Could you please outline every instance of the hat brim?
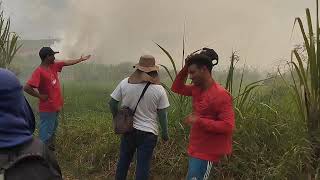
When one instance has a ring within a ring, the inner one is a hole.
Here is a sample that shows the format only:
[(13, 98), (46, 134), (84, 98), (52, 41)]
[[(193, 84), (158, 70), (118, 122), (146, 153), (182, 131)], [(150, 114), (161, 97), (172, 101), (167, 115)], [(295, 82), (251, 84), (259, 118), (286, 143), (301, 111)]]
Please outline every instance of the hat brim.
[(130, 75), (129, 79), (129, 83), (136, 84), (142, 83), (145, 82), (150, 82), (154, 84), (160, 84), (160, 80), (159, 76), (155, 77), (152, 77), (145, 72), (140, 72), (136, 70), (133, 74)]
[(151, 67), (147, 67), (141, 66), (138, 64), (134, 65), (133, 67), (142, 71), (145, 72), (159, 71), (159, 66), (156, 65)]

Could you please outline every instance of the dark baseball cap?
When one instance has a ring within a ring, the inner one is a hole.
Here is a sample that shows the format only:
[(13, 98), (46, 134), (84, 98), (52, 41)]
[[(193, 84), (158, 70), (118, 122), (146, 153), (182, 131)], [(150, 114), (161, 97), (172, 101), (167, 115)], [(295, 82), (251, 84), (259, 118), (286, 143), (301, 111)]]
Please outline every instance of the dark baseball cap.
[(60, 52), (56, 51), (54, 51), (49, 47), (42, 47), (39, 52), (39, 55), (41, 59), (43, 59), (47, 57), (48, 56), (53, 55)]

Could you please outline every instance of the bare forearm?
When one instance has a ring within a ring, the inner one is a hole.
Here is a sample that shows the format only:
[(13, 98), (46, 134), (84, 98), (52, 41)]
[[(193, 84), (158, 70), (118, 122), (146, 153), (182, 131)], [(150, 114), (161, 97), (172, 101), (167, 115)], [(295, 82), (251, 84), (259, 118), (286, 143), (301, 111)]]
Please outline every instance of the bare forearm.
[(85, 61), (89, 59), (90, 59), (91, 55), (88, 55), (83, 57), (82, 55), (79, 59), (71, 60), (66, 60), (62, 62), (64, 62), (64, 66), (68, 66), (80, 63), (80, 62)]
[(35, 97), (40, 98), (40, 94), (29, 85), (28, 84), (24, 86), (24, 91), (30, 95)]
[(82, 59), (75, 59), (73, 60), (64, 60), (63, 63), (64, 61), (64, 66), (68, 66), (77, 64), (83, 61)]

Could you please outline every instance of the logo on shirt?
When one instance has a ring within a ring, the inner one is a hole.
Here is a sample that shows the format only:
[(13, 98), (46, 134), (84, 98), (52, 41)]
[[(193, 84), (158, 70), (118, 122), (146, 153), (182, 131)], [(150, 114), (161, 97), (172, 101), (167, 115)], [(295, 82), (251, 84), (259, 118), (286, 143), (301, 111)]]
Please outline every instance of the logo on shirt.
[(51, 82), (53, 86), (56, 84), (57, 80), (55, 79), (53, 80), (51, 81), (53, 82)]

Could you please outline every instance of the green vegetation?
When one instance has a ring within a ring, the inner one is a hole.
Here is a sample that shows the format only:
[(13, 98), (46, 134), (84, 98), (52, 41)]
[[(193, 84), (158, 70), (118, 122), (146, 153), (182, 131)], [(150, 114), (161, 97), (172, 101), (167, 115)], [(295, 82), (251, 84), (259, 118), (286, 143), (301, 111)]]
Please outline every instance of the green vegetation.
[[(312, 150), (312, 155), (311, 164), (308, 165), (308, 169), (313, 175), (317, 176), (319, 168), (320, 152), (320, 42), (319, 38), (320, 34), (319, 19), (319, 13), (318, 0), (317, 0), (316, 17), (316, 27), (314, 32), (312, 18), (309, 9), (306, 9), (307, 29), (306, 29), (302, 22), (301, 18), (296, 18), (295, 23), (298, 23), (304, 41), (303, 45), (306, 51), (307, 58), (303, 59), (304, 55), (305, 54), (299, 53), (298, 49), (293, 49), (290, 65), (292, 65), (291, 74), (294, 83), (290, 86), (294, 91), (295, 100), (299, 108), (299, 114), (306, 124), (307, 133), (308, 135), (307, 139), (309, 143)], [(298, 78), (295, 76), (297, 74)]]
[[(234, 137), (234, 153), (231, 157), (224, 159), (221, 165), (217, 167), (215, 175), (220, 178), (227, 177), (233, 177), (237, 179), (280, 179), (296, 177), (305, 173), (305, 168), (309, 163), (311, 151), (307, 138), (307, 133), (304, 124), (301, 120), (292, 95), (288, 93), (285, 84), (280, 80), (276, 78), (268, 84), (257, 89), (254, 98), (250, 98), (252, 108), (237, 114), (237, 127)], [(107, 107), (109, 95), (117, 82), (112, 83), (108, 82), (72, 82), (63, 80), (63, 86), (65, 101), (65, 105), (60, 117), (57, 154), (66, 176), (82, 179), (108, 179), (112, 177), (115, 171), (119, 145), (119, 138), (113, 133), (111, 115)], [(187, 170), (187, 156), (186, 152), (188, 128), (182, 124), (182, 118), (176, 110), (171, 98), (171, 105), (169, 116), (169, 127), (170, 141), (164, 145), (160, 139), (156, 148), (152, 169), (152, 176), (161, 179), (168, 177), (175, 179), (183, 178)], [(35, 99), (31, 99), (35, 108)], [(190, 111), (190, 106), (186, 109)]]
[[(210, 179), (319, 179), (320, 138), (320, 66), (319, 37), (318, 0), (317, 1), (316, 28), (314, 33), (310, 11), (306, 9), (307, 19), (307, 32), (300, 18), (295, 19), (297, 24), (301, 31), (304, 42), (305, 54), (297, 49), (293, 49), (289, 72), (269, 75), (266, 79), (256, 72), (246, 68), (237, 68), (236, 63), (240, 60), (240, 56), (235, 53), (231, 55), (229, 71), (219, 71), (214, 68), (214, 78), (223, 84), (233, 96), (236, 115), (236, 128), (234, 136), (234, 150), (232, 155), (223, 159), (221, 163), (212, 172)], [(60, 115), (60, 124), (57, 139), (57, 155), (66, 179), (110, 179), (114, 176), (119, 148), (119, 137), (113, 133), (111, 116), (107, 104), (111, 92), (120, 80), (132, 73), (132, 64), (127, 63), (116, 65), (107, 65), (85, 64), (79, 65), (65, 69), (61, 76), (65, 105)], [(172, 64), (172, 69), (164, 66), (161, 72), (162, 81), (169, 94), (171, 106), (169, 114), (169, 131), (170, 139), (168, 143), (163, 143), (160, 138), (154, 155), (151, 172), (152, 179), (184, 179), (187, 172), (187, 156), (186, 152), (189, 129), (182, 122), (183, 118), (191, 111), (191, 103), (189, 98), (173, 94), (169, 89), (173, 79), (177, 73), (176, 62), (166, 49), (158, 45), (161, 50), (167, 55)], [(36, 54), (32, 55), (27, 48), (11, 63), (13, 57), (19, 48), (16, 35), (9, 33), (10, 21), (5, 19), (0, 15), (0, 67), (15, 67), (22, 81), (29, 77), (32, 71), (40, 62)], [(33, 52), (37, 48), (36, 41), (24, 42)], [(36, 113), (36, 99), (28, 97)], [(129, 177), (133, 177), (134, 171), (134, 163), (129, 173)], [(183, 60), (185, 49), (183, 48)], [(41, 41), (45, 44), (50, 42)]]
[(11, 32), (11, 21), (5, 17), (3, 11), (1, 11), (0, 14), (0, 67), (8, 69), (10, 64), (12, 61), (15, 55), (21, 46), (22, 45), (18, 45), (18, 38), (19, 38), (17, 34), (13, 32)]
[[(276, 179), (306, 179), (309, 173), (308, 167), (312, 158), (312, 149), (310, 145), (306, 123), (301, 118), (299, 109), (294, 100), (294, 93), (288, 93), (287, 85), (279, 76), (258, 83), (251, 91), (247, 91), (251, 80), (256, 81), (257, 74), (247, 69), (239, 69), (234, 65), (232, 83), (235, 100), (236, 116), (236, 129), (234, 137), (234, 152), (232, 156), (224, 158), (220, 165), (216, 167), (212, 174), (212, 178), (221, 179)], [(133, 71), (132, 66), (128, 65), (108, 66), (99, 66), (92, 64), (84, 64), (70, 68), (66, 68), (62, 75), (62, 87), (66, 105), (60, 115), (60, 120), (57, 155), (65, 175), (69, 179), (112, 179), (115, 172), (119, 146), (119, 137), (113, 133), (111, 116), (107, 104), (111, 92), (119, 81)], [(169, 129), (170, 139), (168, 143), (163, 143), (160, 139), (156, 148), (151, 171), (153, 179), (183, 179), (187, 171), (187, 156), (186, 151), (189, 129), (181, 122), (191, 109), (190, 102), (183, 107), (178, 105), (173, 93), (170, 97), (171, 106), (169, 116)], [(223, 72), (215, 71), (213, 75), (219, 77), (221, 83), (225, 81), (231, 72)], [(134, 177), (134, 163), (128, 176)], [(171, 85), (171, 79), (165, 79), (163, 84)], [(107, 71), (112, 72), (113, 81), (108, 75)], [(31, 98), (33, 107), (36, 107), (35, 99)], [(182, 115), (178, 108), (183, 109)], [(161, 77), (166, 77), (163, 71)], [(285, 78), (289, 84), (290, 79)], [(251, 79), (248, 83), (247, 79)]]

